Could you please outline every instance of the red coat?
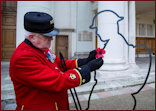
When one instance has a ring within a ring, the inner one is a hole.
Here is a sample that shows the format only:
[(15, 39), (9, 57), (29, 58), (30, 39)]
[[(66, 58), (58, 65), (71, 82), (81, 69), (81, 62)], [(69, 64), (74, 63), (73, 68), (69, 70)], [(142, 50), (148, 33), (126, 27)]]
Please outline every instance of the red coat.
[[(10, 75), (11, 79), (13, 82), (16, 98), (17, 107), (16, 110), (22, 110), (20, 109), (27, 110), (58, 110), (56, 109), (63, 110), (69, 110), (69, 106), (68, 99), (67, 90), (78, 86), (82, 84), (82, 78), (78, 70), (73, 69), (77, 67), (77, 60), (66, 60), (67, 69), (69, 70), (64, 73), (60, 71), (62, 70), (60, 59), (57, 55), (55, 61), (56, 62), (52, 63), (46, 58), (46, 57), (43, 52), (29, 45), (24, 42), (22, 42), (15, 51), (12, 56), (10, 62)], [(71, 75), (74, 75), (74, 78), (71, 78)]]

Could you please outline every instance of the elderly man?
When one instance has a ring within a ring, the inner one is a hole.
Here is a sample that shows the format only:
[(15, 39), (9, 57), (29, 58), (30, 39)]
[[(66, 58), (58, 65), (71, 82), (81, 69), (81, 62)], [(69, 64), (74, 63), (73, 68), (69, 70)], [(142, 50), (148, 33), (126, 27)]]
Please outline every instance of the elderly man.
[(61, 71), (63, 70), (60, 58), (55, 54), (48, 51), (50, 47), (53, 36), (55, 36), (59, 33), (57, 29), (54, 28), (54, 23), (53, 19), (49, 14), (41, 12), (29, 12), (24, 15), (24, 27), (27, 32), (25, 40), (19, 45), (13, 54), (10, 61), (10, 77), (13, 82), (16, 98), (17, 107), (16, 110), (69, 110), (69, 106), (67, 90), (78, 86), (86, 83), (90, 81), (90, 72), (100, 68), (102, 66), (103, 62), (102, 58), (95, 59), (96, 50), (91, 51), (88, 57), (83, 59), (65, 60), (67, 68), (66, 72)]

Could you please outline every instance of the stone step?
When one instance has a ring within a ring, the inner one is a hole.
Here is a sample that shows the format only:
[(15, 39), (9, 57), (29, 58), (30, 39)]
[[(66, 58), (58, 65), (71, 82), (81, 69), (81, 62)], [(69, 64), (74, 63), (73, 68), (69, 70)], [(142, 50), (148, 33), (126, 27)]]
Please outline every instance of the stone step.
[[(139, 75), (139, 76), (135, 74), (134, 75), (130, 74), (133, 76), (125, 76), (127, 75), (120, 77), (116, 78), (112, 78), (108, 79), (108, 78), (105, 80), (106, 79), (102, 80), (98, 80), (98, 82), (94, 89), (94, 92), (108, 91), (120, 89), (125, 87), (129, 87), (138, 85), (142, 85), (144, 83), (146, 75)], [(78, 94), (85, 94), (90, 93), (90, 92), (92, 88), (95, 83), (95, 81), (94, 81), (92, 76), (92, 80), (88, 83), (81, 86), (75, 88)], [(155, 72), (151, 72), (147, 81), (147, 83), (154, 83), (155, 81)], [(71, 95), (70, 92), (69, 93), (68, 91), (69, 95)]]

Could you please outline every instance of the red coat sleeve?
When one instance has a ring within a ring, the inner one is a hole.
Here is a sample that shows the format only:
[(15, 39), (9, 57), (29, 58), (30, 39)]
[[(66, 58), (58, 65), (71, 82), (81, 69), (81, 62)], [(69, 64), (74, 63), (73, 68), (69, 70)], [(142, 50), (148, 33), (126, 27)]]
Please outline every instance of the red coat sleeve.
[[(79, 59), (68, 60), (64, 59), (65, 61), (66, 67), (67, 65), (67, 70), (71, 69), (78, 68), (78, 65), (77, 60)], [(56, 55), (56, 61), (59, 68), (63, 71), (63, 70), (60, 58)]]
[[(12, 80), (13, 78), (17, 81), (25, 85), (31, 86), (32, 87), (36, 87), (45, 90), (58, 92), (59, 91), (65, 90), (81, 85), (82, 81), (82, 78), (80, 74), (77, 70), (71, 69), (63, 73), (59, 71), (55, 71), (50, 68), (50, 67), (45, 64), (42, 64), (41, 61), (39, 61), (37, 57), (34, 56), (29, 54), (30, 55), (24, 55), (24, 54), (21, 56), (17, 58), (19, 59), (15, 60), (14, 65), (11, 65), (10, 69), (12, 69), (11, 72)], [(75, 62), (71, 62), (68, 64), (72, 64)], [(71, 79), (71, 75), (75, 77)]]

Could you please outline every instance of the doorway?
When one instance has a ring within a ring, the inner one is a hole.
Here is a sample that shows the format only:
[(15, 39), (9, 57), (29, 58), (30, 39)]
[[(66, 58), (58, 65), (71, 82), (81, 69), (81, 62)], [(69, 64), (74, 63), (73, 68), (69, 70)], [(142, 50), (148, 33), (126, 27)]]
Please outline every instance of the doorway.
[(15, 51), (16, 47), (16, 21), (17, 5), (17, 1), (1, 1), (1, 10), (2, 8), (1, 13), (1, 61), (9, 61), (13, 52)]
[(65, 59), (68, 59), (68, 36), (64, 35), (57, 35), (56, 37), (55, 50), (56, 53), (59, 57), (59, 52), (61, 52)]

